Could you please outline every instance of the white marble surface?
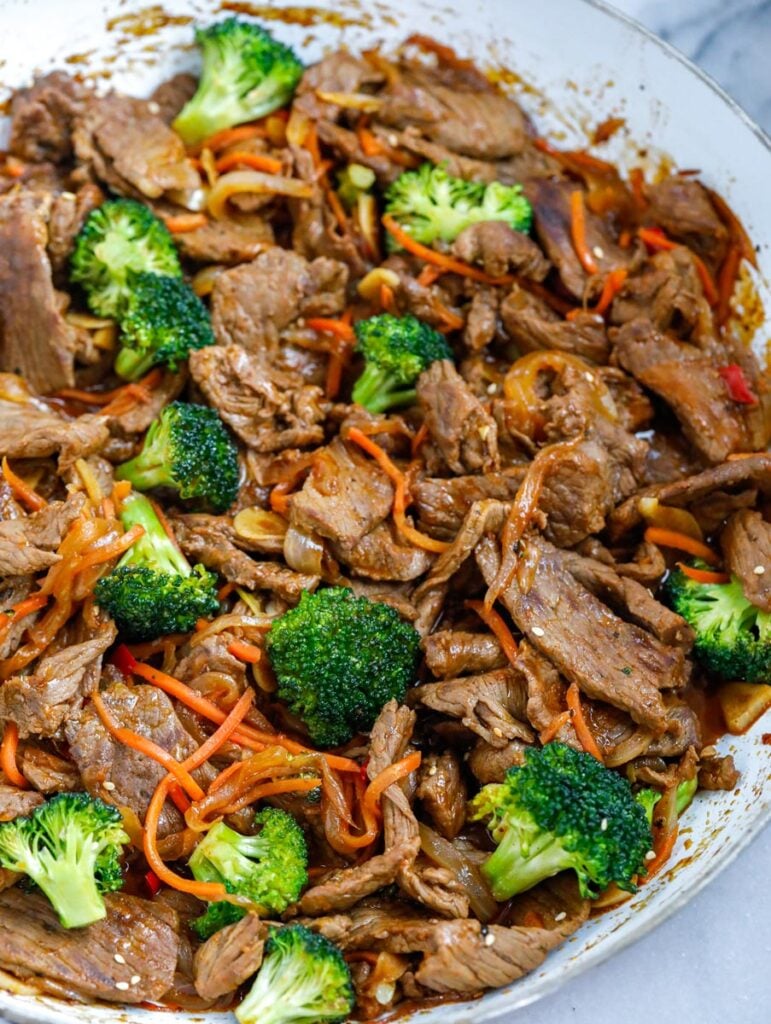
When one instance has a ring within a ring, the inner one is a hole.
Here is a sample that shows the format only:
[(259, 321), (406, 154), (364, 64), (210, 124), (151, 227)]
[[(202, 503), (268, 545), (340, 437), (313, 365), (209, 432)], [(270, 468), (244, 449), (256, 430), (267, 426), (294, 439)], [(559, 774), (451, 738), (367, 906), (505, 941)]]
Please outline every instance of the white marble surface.
[[(769, 1024), (771, 1020), (771, 886), (767, 883), (771, 855), (771, 832), (769, 828), (724, 873), (677, 915), (623, 953), (566, 986), (562, 991), (507, 1018), (507, 1024), (695, 1024)], [(771, 132), (771, 3), (766, 0), (614, 0), (616, 6), (671, 43), (710, 73), (767, 131)]]

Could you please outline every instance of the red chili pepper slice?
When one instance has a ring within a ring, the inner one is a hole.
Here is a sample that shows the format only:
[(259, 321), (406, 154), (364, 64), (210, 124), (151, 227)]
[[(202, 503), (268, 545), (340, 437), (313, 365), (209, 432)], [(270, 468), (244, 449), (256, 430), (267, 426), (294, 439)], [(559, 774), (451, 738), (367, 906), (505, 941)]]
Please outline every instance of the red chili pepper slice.
[(730, 364), (717, 369), (725, 384), (732, 400), (738, 403), (752, 405), (756, 405), (759, 400), (750, 387), (743, 370), (738, 364)]
[(130, 677), (134, 672), (135, 668), (138, 663), (125, 644), (121, 644), (115, 649), (110, 662), (126, 677)]

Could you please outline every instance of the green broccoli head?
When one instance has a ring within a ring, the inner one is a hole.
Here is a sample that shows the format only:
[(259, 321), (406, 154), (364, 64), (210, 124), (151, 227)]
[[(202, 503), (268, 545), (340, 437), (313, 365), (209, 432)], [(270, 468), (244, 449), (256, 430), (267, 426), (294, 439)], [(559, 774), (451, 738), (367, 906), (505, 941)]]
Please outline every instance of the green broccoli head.
[(357, 340), (357, 349), (365, 358), (365, 368), (353, 387), (352, 399), (373, 413), (381, 413), (397, 407), (412, 404), (416, 398), (415, 384), (420, 374), (434, 361), (453, 358), (453, 353), (443, 336), (427, 324), (410, 315), (399, 317), (385, 313), (357, 322), (354, 327)]
[[(685, 811), (692, 801), (698, 789), (698, 781), (696, 775), (694, 778), (682, 781), (677, 788), (675, 806), (676, 812), (679, 816)], [(652, 825), (655, 808), (664, 795), (658, 790), (651, 787), (646, 787), (635, 793), (635, 798), (645, 811), (648, 822)]]
[(119, 810), (81, 792), (58, 794), (35, 809), (31, 815), (0, 824), (0, 867), (27, 875), (48, 897), (63, 926), (67, 928), (83, 927), (105, 917), (106, 911), (102, 893), (120, 889), (124, 883), (120, 860), (123, 846), (129, 842)]
[(131, 199), (120, 198), (107, 201), (90, 213), (76, 238), (70, 264), (70, 278), (85, 290), (90, 310), (101, 316), (120, 318), (125, 313), (132, 290), (134, 276), (143, 272), (180, 279), (182, 273), (178, 255), (172, 237), (163, 223), (146, 205)]
[[(220, 821), (211, 828), (190, 857), (189, 866), (198, 881), (214, 881), (223, 883), (228, 891), (250, 901), (261, 915), (279, 915), (298, 898), (308, 879), (307, 871), (308, 853), (303, 831), (292, 815), (280, 809), (266, 808), (256, 815), (255, 824), (261, 827), (256, 836), (243, 836)], [(223, 902), (209, 905), (207, 912), (192, 923), (199, 937), (205, 938), (226, 925), (240, 919), (246, 911), (240, 907)]]
[(303, 593), (299, 604), (274, 621), (266, 640), (266, 648), (278, 682), (278, 695), (305, 724), (314, 742), (322, 747), (343, 744), (357, 732), (369, 730), (385, 703), (394, 698), (401, 701), (415, 674), (419, 649), (419, 636), (412, 626), (402, 620), (394, 609), (384, 604), (357, 597), (347, 588), (328, 588), (312, 594)]
[(510, 769), (502, 783), (486, 785), (472, 801), (472, 820), (486, 819), (497, 848), (481, 869), (489, 881), (494, 898), (502, 902), (560, 872), (574, 869), (582, 896), (593, 899), (612, 882), (628, 891), (634, 891), (633, 877), (645, 870), (645, 854), (651, 849), (652, 837), (645, 809), (634, 797), (629, 783), (588, 754), (557, 742), (526, 750), (524, 765)]
[(211, 325), (209, 314), (203, 302), (184, 280), (152, 273), (142, 273), (134, 277), (125, 315), (121, 321), (120, 349), (115, 361), (115, 372), (126, 380), (135, 381), (156, 365), (165, 365), (174, 370), (187, 359), (190, 351), (214, 344), (216, 340)]
[(115, 479), (130, 481), (136, 489), (143, 491), (158, 487), (169, 488), (177, 492), (180, 498), (219, 513), (228, 509), (238, 493), (239, 471), (237, 448), (216, 411), (205, 406), (176, 401), (167, 405), (150, 427), (139, 455), (118, 467)]
[(120, 518), (126, 530), (138, 524), (144, 528), (144, 533), (123, 556), (114, 570), (99, 580), (94, 591), (97, 602), (114, 620), (123, 639), (133, 643), (153, 639), (165, 634), (191, 631), (199, 618), (214, 615), (220, 610), (216, 590), (216, 576), (199, 564), (193, 568), (165, 531), (150, 501), (143, 495), (134, 493), (123, 502)]
[(339, 948), (321, 935), (299, 924), (273, 930), (266, 944), (264, 960), (250, 991), (234, 1013), (240, 1024), (297, 1024), (302, 1020), (322, 1023), (344, 1021), (354, 1008), (355, 996), (349, 968)]
[(232, 17), (197, 31), (195, 35), (202, 57), (202, 71), (197, 91), (172, 124), (187, 145), (195, 145), (213, 133), (267, 115), (288, 103), (303, 72), (303, 66), (291, 48), (275, 40), (270, 33), (259, 25)]
[(386, 211), (419, 243), (430, 245), (436, 241), (451, 243), (469, 225), (480, 222), (496, 220), (506, 222), (512, 229), (527, 233), (532, 224), (532, 207), (524, 195), (520, 185), (509, 186), (496, 182), (487, 184), (469, 181), (449, 175), (443, 166), (426, 163), (416, 170), (403, 172), (386, 190)]
[[(726, 680), (740, 680), (753, 683), (771, 683), (771, 614), (764, 612), (746, 599), (740, 582), (735, 577), (725, 584), (701, 583), (691, 579), (680, 570), (676, 570), (669, 576), (664, 589), (665, 598), (672, 608), (688, 622), (696, 634), (694, 648), (696, 656), (705, 668)], [(695, 568), (710, 568), (704, 564), (696, 562)]]

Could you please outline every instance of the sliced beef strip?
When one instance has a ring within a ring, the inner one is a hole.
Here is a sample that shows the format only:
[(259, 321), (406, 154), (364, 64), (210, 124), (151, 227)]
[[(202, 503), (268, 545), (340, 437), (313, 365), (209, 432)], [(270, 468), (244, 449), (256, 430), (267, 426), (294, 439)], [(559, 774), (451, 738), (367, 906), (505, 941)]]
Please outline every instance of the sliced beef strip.
[(425, 550), (402, 542), (393, 523), (382, 522), (352, 545), (338, 543), (332, 544), (332, 552), (335, 558), (346, 565), (349, 570), (356, 575), (376, 580), (411, 581), (421, 576), (431, 567), (435, 557)]
[(428, 669), (436, 678), (447, 678), (460, 675), (481, 673), (503, 667), (506, 663), (506, 658), (497, 640), (492, 634), (476, 633), (448, 629), (430, 635), (424, 638), (422, 644)]
[(511, 767), (520, 766), (524, 763), (524, 753), (529, 745), (524, 743), (520, 740), (512, 740), (503, 747), (495, 747), (480, 738), (468, 756), (468, 766), (477, 781), (482, 785), (502, 782), (506, 774)]
[(357, 56), (344, 49), (339, 49), (326, 55), (319, 61), (306, 68), (296, 90), (293, 106), (307, 116), (314, 120), (325, 121), (335, 121), (343, 114), (343, 109), (335, 104), (325, 102), (317, 96), (317, 92), (336, 93), (352, 93), (368, 91), (368, 87), (380, 84), (383, 79), (382, 73), (363, 58)]
[(103, 417), (86, 415), (72, 421), (67, 421), (55, 413), (44, 411), (34, 406), (0, 400), (0, 454), (12, 458), (41, 458), (59, 453), (59, 471), (66, 471), (79, 458), (100, 450), (107, 440), (109, 432)]
[(720, 541), (728, 570), (740, 580), (745, 597), (764, 612), (771, 612), (771, 524), (765, 521), (759, 512), (743, 509), (732, 513), (721, 535)]
[[(681, 650), (666, 646), (641, 628), (620, 619), (572, 576), (564, 561), (564, 554), (543, 539), (531, 537), (523, 541), (519, 565), (528, 567), (519, 580), (515, 576), (499, 597), (515, 623), (537, 649), (543, 652), (569, 682), (575, 682), (586, 695), (627, 711), (635, 721), (660, 734), (666, 729), (667, 720), (660, 690), (683, 686), (687, 680), (687, 666)], [(498, 571), (500, 556), (496, 543), (486, 537), (477, 548), (477, 560), (486, 582), (490, 585)]]
[(447, 465), (454, 473), (487, 472), (498, 468), (497, 425), (449, 360), (436, 360), (420, 376), (417, 383), (417, 398), (432, 441), (437, 445)]
[(4, 781), (4, 776), (0, 775), (0, 822), (15, 820), (17, 817), (29, 815), (35, 808), (43, 803), (44, 799), (41, 794), (32, 790), (20, 789)]
[(177, 540), (185, 555), (194, 562), (200, 562), (229, 581), (253, 590), (266, 589), (275, 591), (282, 599), (294, 605), (298, 602), (303, 591), (313, 591), (319, 583), (318, 577), (296, 572), (277, 562), (255, 560), (235, 546), (230, 539), (231, 529), (221, 517), (198, 514), (176, 516), (171, 520)]
[(751, 450), (755, 445), (744, 407), (732, 400), (717, 367), (698, 348), (660, 334), (646, 318), (639, 318), (620, 327), (614, 339), (614, 350), (620, 364), (644, 386), (668, 403), (677, 417), (687, 438), (700, 454), (711, 463), (723, 462), (732, 452)]
[(348, 272), (342, 263), (323, 257), (309, 261), (295, 251), (273, 246), (251, 262), (224, 272), (217, 277), (211, 296), (212, 324), (219, 344), (239, 344), (248, 350), (270, 354), (277, 348), (281, 332), (300, 317), (333, 316), (343, 311)]
[(89, 167), (94, 175), (119, 194), (133, 196), (140, 199), (155, 199), (172, 190), (194, 190), (200, 188), (200, 177), (187, 157), (181, 139), (154, 110), (153, 103), (112, 93), (101, 97), (91, 96), (86, 103), (73, 132), (73, 144), (79, 161)]
[(538, 507), (546, 516), (545, 536), (559, 547), (573, 546), (591, 534), (599, 532), (604, 528), (606, 516), (614, 507), (614, 494), (606, 450), (595, 440), (583, 440), (565, 449), (556, 461), (551, 463), (543, 481)]
[(650, 223), (663, 229), (669, 236), (682, 242), (704, 259), (712, 270), (716, 270), (725, 255), (728, 242), (728, 230), (717, 214), (705, 188), (695, 179), (673, 175), (646, 189), (647, 208), (646, 215)]
[(19, 767), (23, 775), (37, 790), (43, 793), (74, 792), (81, 788), (80, 774), (73, 763), (35, 744), (26, 743), (20, 747)]
[(103, 655), (113, 642), (117, 633), (113, 623), (109, 621), (100, 626), (95, 636), (81, 643), (66, 647), (56, 653), (43, 655), (30, 675), (10, 677), (0, 688), (0, 719), (15, 721), (22, 738), (32, 735), (52, 736), (76, 713), (84, 697), (98, 687)]
[(449, 840), (455, 838), (463, 827), (466, 817), (467, 789), (462, 775), (460, 763), (456, 754), (449, 750), (439, 755), (432, 754), (424, 758), (420, 767), (416, 795), (422, 802), (424, 808), (439, 833)]
[[(161, 381), (153, 388), (147, 401), (137, 403), (125, 412), (109, 417), (110, 431), (115, 442), (128, 439), (134, 446), (137, 441), (136, 434), (143, 433), (158, 416), (163, 408), (179, 396), (187, 383), (188, 378), (186, 366), (176, 372), (166, 371)], [(115, 458), (110, 451), (110, 458), (115, 462), (122, 461), (122, 457)]]
[(30, 87), (16, 90), (12, 98), (10, 112), (11, 118), (9, 151), (22, 160), (35, 164), (44, 162), (63, 163), (72, 156), (71, 130), (76, 116), (81, 108), (87, 91), (84, 86), (65, 72), (56, 71), (35, 79)]
[(304, 383), (297, 375), (276, 370), (256, 352), (251, 352), (237, 344), (208, 346), (191, 354), (189, 365), (192, 377), (209, 402), (219, 413), (222, 418), (246, 444), (258, 452), (278, 452), (290, 447), (305, 447), (320, 444), (324, 438), (323, 423), (329, 407), (321, 388)]
[[(26, 982), (59, 996), (66, 995), (80, 1001), (100, 1000), (119, 1003), (160, 1002), (172, 983), (177, 962), (179, 943), (176, 915), (160, 904), (121, 893), (110, 893), (105, 896), (108, 916), (84, 929), (66, 929), (61, 926), (51, 905), (41, 893), (23, 893), (16, 887), (0, 893), (0, 966)], [(120, 964), (115, 957), (119, 952), (122, 958)]]
[(56, 563), (60, 558), (56, 551), (71, 523), (80, 515), (86, 500), (82, 492), (71, 495), (66, 501), (53, 501), (40, 510), (22, 518), (0, 522), (0, 577), (22, 576), (36, 573)]
[(452, 254), (465, 262), (480, 265), (485, 272), (493, 277), (499, 277), (507, 273), (512, 272), (539, 282), (545, 278), (550, 269), (550, 264), (536, 243), (526, 234), (514, 230), (503, 221), (487, 221), (470, 225), (457, 236), (451, 247)]
[(721, 756), (716, 755), (711, 757), (701, 757), (698, 772), (698, 784), (701, 789), (712, 790), (725, 790), (729, 791), (735, 789), (741, 775), (736, 768), (733, 757), (729, 755)]
[(604, 324), (600, 318), (588, 312), (581, 312), (572, 320), (553, 320), (544, 318), (531, 309), (522, 308), (516, 297), (504, 299), (500, 311), (504, 330), (522, 353), (545, 350), (555, 350), (577, 355), (596, 363), (606, 363), (610, 350)]
[[(523, 639), (519, 646), (516, 666), (526, 680), (527, 690), (526, 718), (539, 733), (551, 731), (556, 719), (565, 712), (567, 706), (566, 699), (567, 685), (551, 662), (527, 640)], [(567, 721), (552, 735), (554, 739), (567, 744), (577, 749), (583, 749), (579, 741), (571, 721)]]
[(387, 886), (395, 883), (401, 871), (410, 866), (417, 856), (419, 845), (419, 837), (414, 837), (401, 847), (394, 846), (359, 865), (334, 871), (303, 894), (299, 903), (300, 913), (312, 916), (318, 916), (347, 910), (364, 898)]
[(428, 477), (418, 480), (410, 490), (419, 513), (420, 526), (432, 534), (446, 538), (455, 536), (474, 502), (490, 498), (508, 502), (514, 499), (526, 469), (525, 465), (510, 467), (501, 472), (446, 478), (434, 478)]
[(460, 315), (460, 311), (455, 305), (455, 298), (441, 280), (431, 285), (420, 284), (418, 280), (419, 267), (413, 258), (402, 254), (391, 254), (381, 266), (397, 275), (399, 282), (394, 290), (397, 309), (402, 314), (410, 314), (438, 329), (446, 326), (446, 313), (448, 309), (455, 314)]
[(51, 265), (46, 249), (48, 242), (47, 216), (50, 209), (51, 196), (42, 199), (28, 192), (17, 192), (0, 198), (0, 370), (21, 374), (33, 389), (41, 393), (51, 392), (74, 385), (74, 363), (75, 331), (64, 319), (57, 294), (53, 286)]
[(498, 319), (499, 309), (499, 300), (494, 288), (482, 286), (475, 290), (466, 311), (466, 321), (463, 338), (465, 345), (475, 353), (489, 345), (497, 336), (499, 327)]
[(60, 192), (53, 199), (48, 218), (48, 253), (54, 274), (59, 282), (64, 283), (68, 278), (69, 260), (75, 239), (89, 213), (104, 202), (104, 195), (99, 187), (89, 182), (80, 187), (76, 192)]
[(254, 260), (274, 244), (274, 233), (269, 221), (256, 221), (252, 219), (248, 225), (230, 221), (208, 220), (206, 224), (193, 231), (184, 232), (175, 236), (175, 240), (183, 257), (194, 263), (203, 264), (236, 265)]
[(532, 742), (535, 736), (527, 723), (526, 706), (527, 695), (524, 677), (510, 666), (478, 675), (467, 676), (419, 686), (410, 691), (410, 701), (418, 703), (448, 717), (459, 719), (463, 725), (494, 747), (504, 747), (512, 738)]
[(239, 921), (224, 928), (209, 938), (195, 953), (193, 968), (195, 989), (203, 999), (213, 999), (234, 992), (258, 970), (262, 963), (264, 946), (269, 930), (269, 925), (254, 914), (248, 914)]
[[(436, 913), (447, 917), (462, 918), (468, 916), (468, 900), (461, 886), (448, 870), (414, 860), (401, 868), (398, 874), (398, 884), (405, 894)], [(404, 756), (415, 724), (415, 713), (393, 700), (384, 706), (373, 727), (370, 740), (370, 755), (367, 770), (370, 779), (376, 778), (381, 772)], [(382, 803), (385, 853), (395, 847), (401, 850), (412, 848), (419, 837), (418, 823), (402, 784), (396, 781), (383, 792)]]
[(198, 84), (197, 78), (192, 74), (185, 72), (180, 72), (158, 85), (150, 97), (150, 103), (154, 103), (158, 109), (150, 112), (157, 114), (165, 123), (170, 124), (196, 92)]
[(290, 520), (293, 525), (304, 531), (321, 535), (341, 544), (355, 544), (389, 516), (393, 500), (393, 485), (376, 463), (337, 437), (328, 446), (319, 451), (310, 473), (301, 490), (291, 497)]

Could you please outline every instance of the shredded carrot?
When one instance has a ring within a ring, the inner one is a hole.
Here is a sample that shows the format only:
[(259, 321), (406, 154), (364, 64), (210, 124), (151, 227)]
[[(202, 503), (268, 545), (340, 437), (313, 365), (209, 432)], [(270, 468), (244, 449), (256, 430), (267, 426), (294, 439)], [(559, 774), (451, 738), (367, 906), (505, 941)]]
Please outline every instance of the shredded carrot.
[(11, 607), (10, 614), (8, 612), (0, 614), (0, 631), (47, 605), (49, 595), (38, 593), (26, 598)]
[(199, 229), (207, 225), (208, 219), (205, 214), (198, 212), (190, 212), (182, 214), (163, 217), (166, 228), (173, 234), (179, 234), (191, 232)]
[(196, 751), (183, 762), (183, 766), (190, 771), (197, 769), (218, 752), (231, 738), (252, 706), (254, 695), (252, 688), (247, 688), (219, 726)]
[(307, 325), (318, 332), (330, 334), (341, 344), (331, 347), (327, 369), (325, 388), (327, 398), (334, 399), (339, 392), (342, 378), (342, 371), (349, 357), (356, 338), (350, 322), (350, 311), (346, 311), (340, 319), (320, 318), (311, 318), (307, 321)]
[(504, 653), (511, 664), (514, 665), (518, 654), (518, 645), (509, 628), (501, 616), (495, 609), (486, 607), (483, 601), (475, 600), (466, 600), (465, 606), (476, 612), (498, 640)]
[(120, 512), (123, 503), (130, 494), (132, 489), (130, 481), (116, 481), (113, 487), (111, 498), (114, 504), (116, 511)]
[[(651, 228), (640, 227), (637, 234), (650, 250), (671, 250), (677, 247), (677, 243), (667, 237), (663, 230), (657, 227)], [(701, 258), (690, 250), (696, 269), (701, 282), (705, 297), (710, 306), (715, 306), (719, 300), (719, 293), (711, 274)]]
[(727, 456), (727, 461), (736, 461), (754, 457), (753, 456), (767, 454), (760, 450), (759, 452), (754, 452), (732, 453)]
[(584, 717), (583, 710), (581, 705), (579, 689), (576, 683), (571, 683), (567, 690), (566, 697), (569, 709), (572, 714), (572, 722), (578, 739), (585, 751), (604, 764), (604, 758), (592, 734)]
[(37, 511), (47, 506), (47, 501), (41, 496), (11, 469), (8, 459), (4, 456), (2, 460), (2, 473), (5, 480), (14, 495), (18, 499), (32, 511)]
[(413, 458), (417, 457), (421, 447), (429, 437), (430, 432), (427, 423), (424, 421), (421, 425), (412, 439), (411, 448), (411, 453)]
[(323, 784), (321, 778), (301, 778), (297, 777), (271, 781), (254, 788), (250, 793), (250, 803), (275, 795), (293, 792), (306, 792), (319, 787)]
[(478, 73), (475, 64), (467, 58), (460, 58), (452, 47), (440, 43), (432, 37), (418, 33), (410, 35), (405, 41), (403, 45), (415, 45), (424, 51), (435, 55), (438, 61), (456, 70)]
[(236, 584), (232, 582), (228, 582), (221, 587), (217, 593), (217, 597), (220, 602), (224, 601), (236, 588)]
[(728, 227), (730, 236), (734, 243), (738, 245), (741, 254), (753, 267), (757, 267), (757, 254), (754, 246), (746, 231), (742, 222), (722, 196), (708, 188), (706, 190), (710, 199), (718, 214)]
[(343, 234), (349, 233), (350, 228), (349, 219), (337, 194), (331, 187), (326, 187), (324, 191), (325, 198), (329, 205), (340, 229)]
[(742, 259), (742, 252), (737, 244), (732, 244), (729, 248), (718, 273), (717, 286), (718, 298), (715, 313), (716, 324), (720, 327), (726, 325), (731, 313), (731, 299), (733, 295), (737, 277)]
[(263, 154), (237, 151), (226, 155), (217, 160), (215, 166), (217, 172), (223, 174), (238, 166), (245, 166), (271, 174), (279, 174), (282, 170), (282, 162), (278, 159)]
[(348, 431), (347, 439), (356, 444), (372, 457), (389, 477), (394, 485), (394, 498), (392, 512), (397, 531), (409, 542), (428, 551), (441, 553), (449, 549), (449, 544), (427, 536), (410, 525), (406, 520), (406, 483), (404, 475), (395, 465), (385, 451), (370, 438), (354, 427)]
[(94, 548), (81, 559), (73, 565), (72, 576), (117, 557), (122, 554), (130, 547), (144, 534), (145, 530), (140, 524), (136, 524), (118, 538), (110, 543)]
[(355, 340), (355, 335), (352, 327), (349, 322), (342, 318), (338, 319), (317, 317), (318, 318), (309, 318), (306, 322), (307, 326), (316, 331), (332, 334), (347, 343), (353, 343)]
[(285, 481), (274, 486), (269, 495), (269, 503), (272, 511), (287, 517), (289, 510), (289, 492), (295, 484), (290, 481)]
[(699, 583), (706, 584), (723, 584), (729, 582), (730, 578), (730, 574), (719, 572), (714, 572), (693, 567), (681, 562), (676, 562), (678, 568), (689, 578)]
[(544, 746), (553, 740), (563, 727), (571, 721), (572, 715), (571, 710), (566, 710), (553, 718), (550, 724), (543, 730), (539, 734), (539, 740)]
[(389, 285), (381, 284), (379, 291), (379, 296), (380, 306), (387, 312), (393, 313), (395, 309), (395, 298), (393, 289)]
[(604, 315), (610, 306), (612, 302), (623, 286), (628, 274), (627, 268), (618, 268), (611, 271), (606, 277), (600, 297), (597, 304), (592, 312), (599, 315)]
[(379, 810), (379, 801), (382, 793), (391, 785), (410, 774), (418, 768), (423, 757), (419, 751), (415, 751), (391, 765), (378, 774), (369, 784), (362, 799), (362, 811), (368, 811), (370, 815), (377, 814)]
[(26, 164), (17, 158), (11, 155), (7, 155), (5, 160), (4, 173), (11, 178), (19, 178), (23, 176), (26, 170)]
[(631, 192), (636, 206), (639, 211), (644, 211), (648, 205), (645, 193), (645, 184), (644, 173), (642, 169), (638, 167), (631, 170), (629, 174), (629, 183)]
[(426, 287), (430, 286), (433, 284), (440, 278), (443, 272), (440, 268), (433, 266), (429, 264), (423, 267), (416, 280), (419, 285)]
[(215, 152), (235, 143), (262, 136), (266, 133), (261, 126), (252, 124), (223, 130), (214, 134), (195, 146), (191, 148), (191, 153), (197, 155), (205, 148)]
[(620, 234), (618, 241), (619, 246), (623, 249), (627, 249), (630, 247), (632, 240), (632, 233), (627, 229), (623, 229)]
[(521, 923), (523, 927), (545, 929), (545, 922), (543, 917), (537, 912), (533, 910), (529, 910), (523, 915)]
[(679, 832), (679, 828), (676, 824), (675, 827), (665, 835), (654, 851), (656, 856), (646, 864), (647, 873), (639, 878), (639, 884), (644, 884), (652, 879), (661, 869), (669, 859), (674, 849)]
[(28, 788), (28, 782), (17, 767), (17, 753), (19, 736), (17, 723), (6, 719), (2, 740), (0, 744), (0, 767), (8, 780), (11, 784), (21, 789)]
[(239, 640), (235, 640), (227, 646), (228, 652), (240, 660), (250, 664), (255, 664), (259, 662), (262, 656), (261, 649), (252, 644)]
[(163, 380), (163, 371), (157, 366), (138, 382), (133, 382), (115, 390), (113, 399), (102, 409), (100, 416), (121, 416), (138, 404), (146, 404), (151, 398), (150, 392)]
[(436, 303), (435, 309), (441, 321), (440, 331), (444, 332), (463, 329), (465, 323), (464, 319), (441, 303)]
[(694, 538), (680, 532), (659, 527), (649, 527), (645, 530), (644, 539), (649, 542), (661, 546), (673, 548), (684, 551), (707, 562), (712, 565), (720, 565), (720, 560), (711, 548)]
[(408, 252), (439, 268), (443, 271), (455, 273), (473, 280), (492, 285), (501, 285), (513, 283), (514, 278), (510, 275), (492, 276), (475, 267), (436, 251), (414, 240), (398, 223), (389, 213), (382, 217), (382, 223), (388, 233)]
[(596, 274), (599, 269), (598, 265), (586, 242), (586, 221), (584, 199), (584, 193), (579, 189), (575, 189), (570, 196), (570, 229), (573, 246), (580, 262), (587, 274)]
[(359, 119), (356, 129), (356, 133), (359, 144), (364, 155), (368, 157), (374, 157), (384, 154), (384, 146), (371, 131), (368, 127), (366, 118), (363, 117)]

